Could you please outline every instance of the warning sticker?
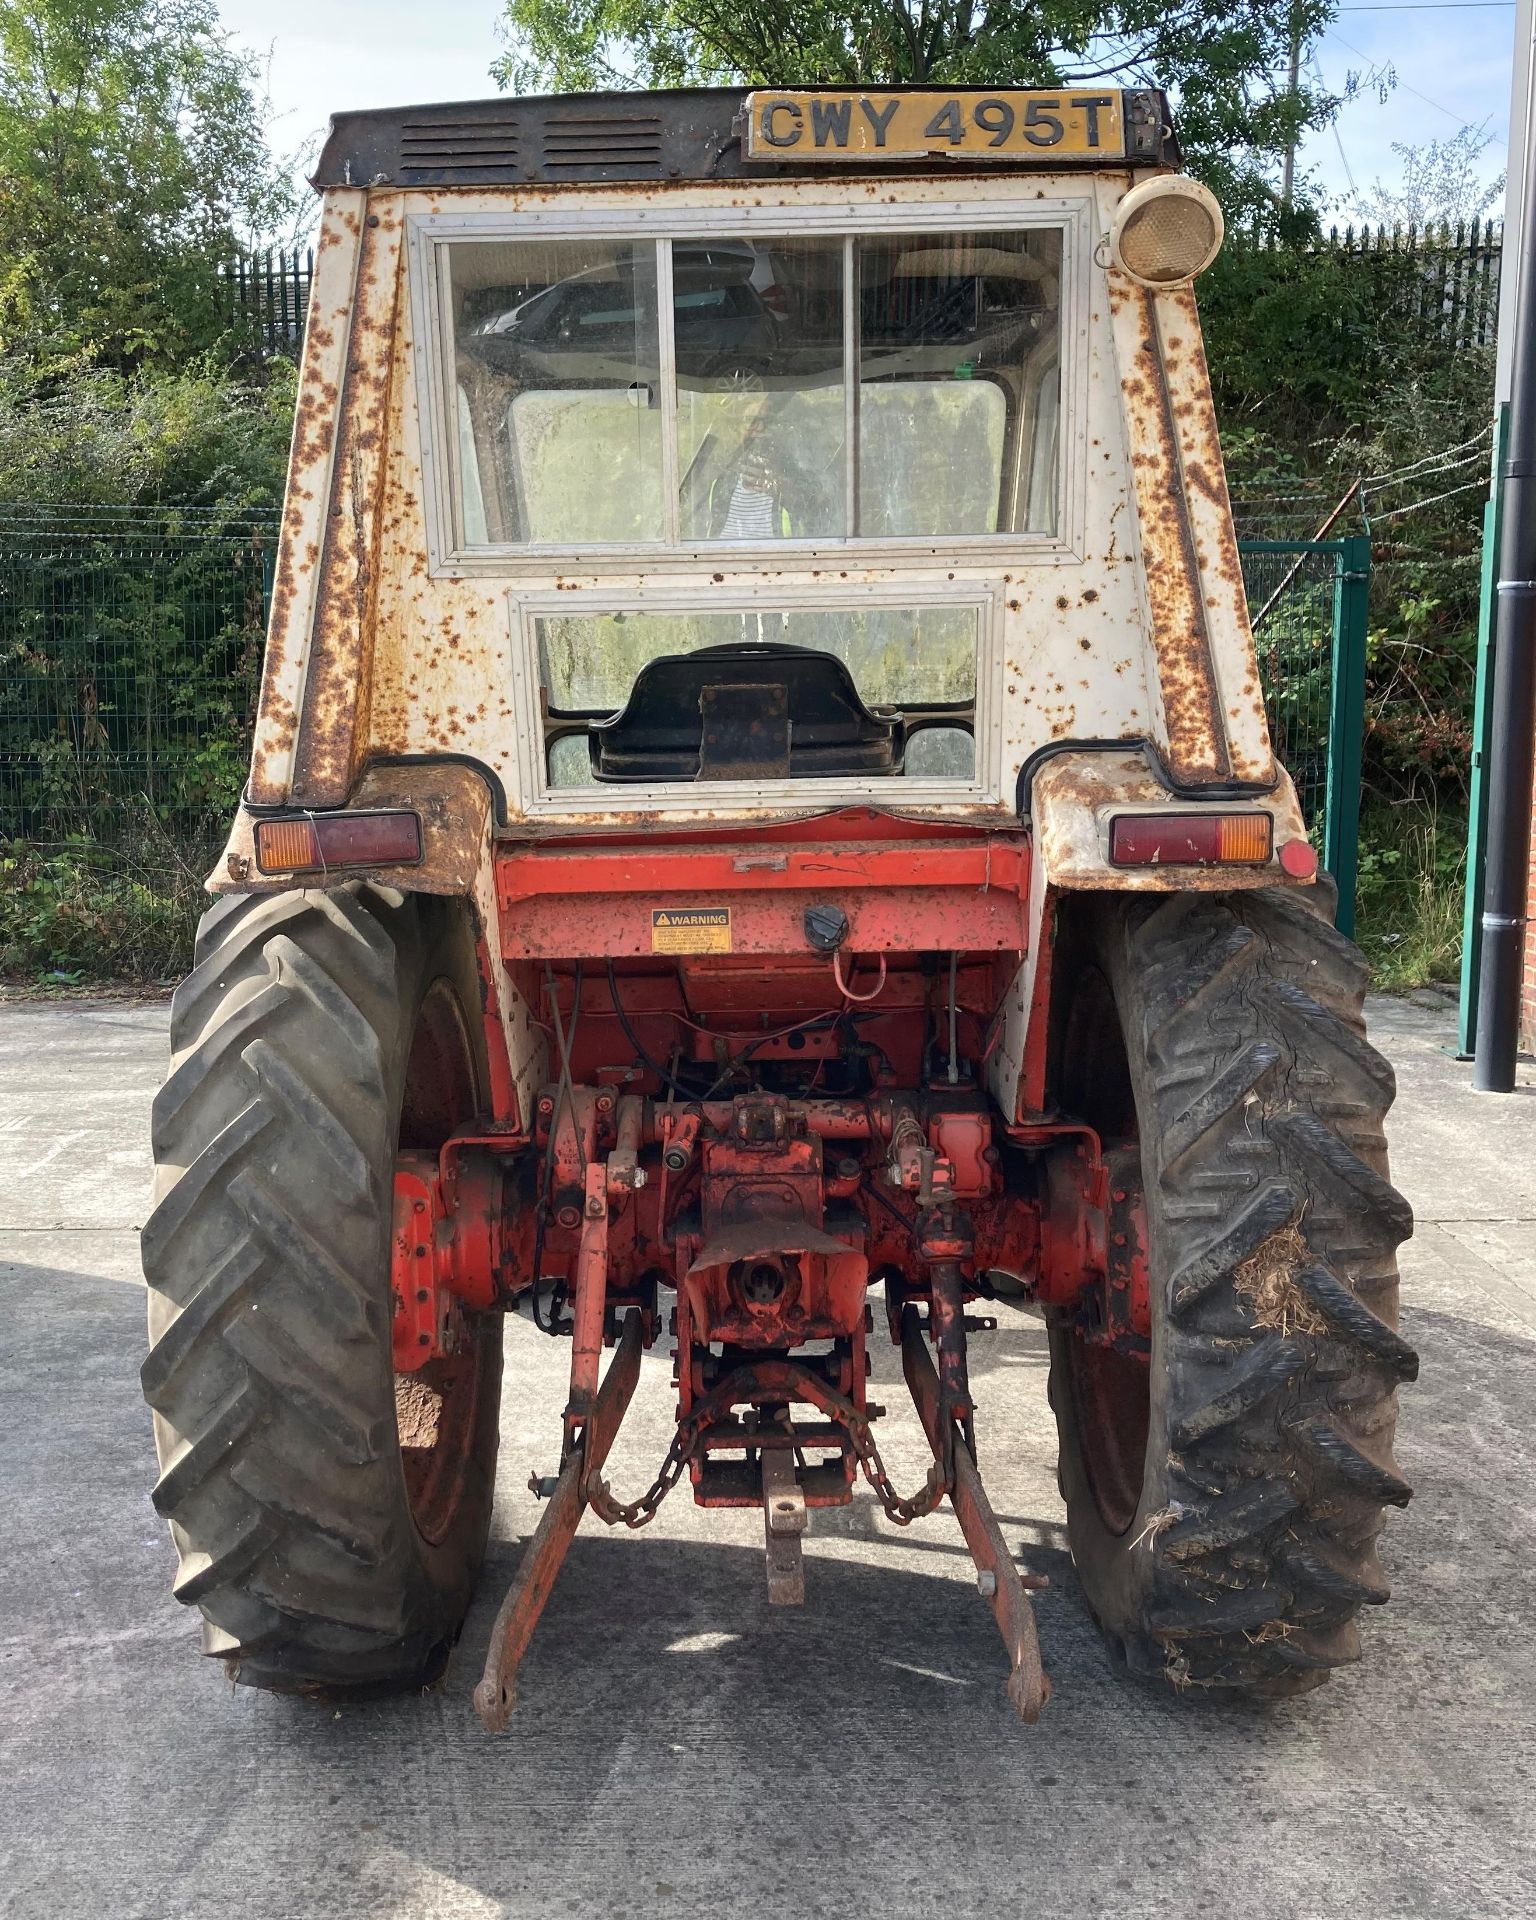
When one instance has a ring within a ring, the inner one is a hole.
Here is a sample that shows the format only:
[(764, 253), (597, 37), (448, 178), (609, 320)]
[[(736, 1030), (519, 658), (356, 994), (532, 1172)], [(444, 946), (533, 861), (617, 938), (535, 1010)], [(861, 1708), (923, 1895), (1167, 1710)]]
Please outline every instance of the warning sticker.
[(652, 952), (659, 954), (730, 953), (732, 949), (731, 910), (725, 906), (693, 909), (656, 909), (652, 911)]

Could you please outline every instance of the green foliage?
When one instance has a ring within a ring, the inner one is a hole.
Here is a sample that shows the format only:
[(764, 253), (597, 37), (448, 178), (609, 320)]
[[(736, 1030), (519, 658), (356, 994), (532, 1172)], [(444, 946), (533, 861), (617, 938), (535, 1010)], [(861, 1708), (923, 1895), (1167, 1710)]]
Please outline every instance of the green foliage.
[[(1483, 510), (1487, 493), (1494, 348), (1453, 342), (1439, 323), (1441, 265), (1431, 248), (1357, 252), (1327, 247), (1230, 246), (1202, 284), (1200, 303), (1232, 494), (1239, 502), (1272, 499), (1285, 534), (1306, 537), (1357, 481), (1364, 491), (1334, 532), (1370, 530), (1373, 542), (1365, 765), (1367, 786), (1386, 800), (1464, 803), (1470, 742)], [(1261, 504), (1248, 520), (1250, 533), (1267, 520)], [(1284, 504), (1290, 495), (1308, 495), (1311, 505)]]
[[(1383, 988), (1449, 978), (1459, 960), (1483, 517), (1488, 485), (1494, 349), (1457, 340), (1444, 324), (1441, 276), (1456, 247), (1421, 234), (1418, 249), (1230, 245), (1200, 287), (1206, 342), (1233, 497), (1251, 503), (1245, 530), (1305, 539), (1356, 482), (1364, 486), (1333, 532), (1370, 531), (1373, 545), (1358, 913), (1359, 936)], [(1285, 649), (1284, 607), (1260, 634), (1261, 665), (1271, 685), (1281, 684), (1281, 750), (1305, 790), (1317, 770), (1295, 715), (1316, 709), (1319, 691), (1293, 658), (1275, 663), (1265, 649)]]
[(1390, 381), (1403, 344), (1393, 316), (1401, 293), (1402, 259), (1391, 255), (1361, 257), (1328, 247), (1300, 243), (1254, 246), (1236, 234), (1198, 285), (1207, 356), (1228, 462), (1239, 490), (1330, 470), (1331, 438), (1368, 414), (1371, 399)]
[(83, 972), (93, 978), (158, 978), (185, 965), (202, 889), (243, 785), (263, 637), (263, 593), (291, 423), (293, 376), (281, 367), (253, 388), (205, 365), (167, 373), (84, 370), (68, 381), (41, 379), (17, 364), (0, 365), (0, 970), (13, 973)]
[(1025, 8), (1006, 0), (920, 0), (569, 0), (505, 0), (507, 52), (495, 70), (500, 83), (521, 92), (638, 85), (665, 86), (734, 81), (764, 85), (984, 84), (1055, 87), (1093, 80), (1135, 86), (1154, 80), (1177, 95), (1179, 133), (1193, 168), (1224, 194), (1230, 211), (1272, 205), (1277, 158), (1305, 129), (1326, 123), (1338, 102), (1304, 86), (1291, 93), (1283, 83), (1294, 32), (1305, 50), (1333, 17), (1336, 0), (1293, 0), (1285, 9), (1251, 0), (1047, 0)]
[(84, 366), (67, 379), (41, 374), (22, 359), (0, 360), (0, 500), (120, 506), (173, 503), (178, 507), (214, 508), (227, 515), (281, 504), (296, 387), (296, 370), (286, 361), (271, 361), (258, 379), (237, 377), (206, 356), (177, 369), (125, 372)]
[(1409, 367), (1381, 393), (1374, 418), (1357, 436), (1358, 457), (1365, 470), (1399, 475), (1370, 495), (1375, 555), (1368, 674), (1366, 753), (1369, 784), (1394, 801), (1431, 795), (1439, 805), (1465, 806), (1471, 751), (1483, 519), (1489, 487), (1490, 436), (1482, 431), (1492, 417), (1493, 349), (1488, 347)]
[(1440, 809), (1431, 800), (1390, 807), (1378, 802), (1368, 806), (1362, 818), (1357, 899), (1358, 938), (1372, 965), (1376, 985), (1385, 992), (1455, 979), (1460, 962), (1465, 874), (1466, 816)]
[(296, 374), (285, 360), (253, 364), (230, 325), (218, 268), (241, 244), (272, 234), (293, 216), (292, 189), (265, 149), (254, 65), (225, 46), (208, 0), (0, 0), (0, 970), (154, 979), (186, 965), (202, 887), (241, 788), (262, 643), (263, 585), (291, 430)]
[(233, 809), (245, 771), (247, 733), (260, 666), (264, 592), (291, 428), (294, 371), (281, 365), (253, 387), (202, 364), (167, 373), (86, 370), (63, 382), (0, 361), (0, 834), (57, 843), (84, 832), (118, 845), (125, 806), (202, 837)]
[(152, 864), (125, 872), (121, 861), (88, 838), (47, 849), (0, 841), (0, 977), (77, 983), (83, 980), (160, 981), (177, 977), (189, 966), (194, 922), (207, 903), (197, 876), (181, 864)]
[(256, 63), (224, 40), (213, 0), (0, 0), (0, 354), (23, 354), (41, 366), (65, 372), (83, 363), (173, 366), (216, 342), (227, 326), (217, 284), (218, 266), (244, 238), (255, 241), (292, 223), (295, 191), (266, 148)]

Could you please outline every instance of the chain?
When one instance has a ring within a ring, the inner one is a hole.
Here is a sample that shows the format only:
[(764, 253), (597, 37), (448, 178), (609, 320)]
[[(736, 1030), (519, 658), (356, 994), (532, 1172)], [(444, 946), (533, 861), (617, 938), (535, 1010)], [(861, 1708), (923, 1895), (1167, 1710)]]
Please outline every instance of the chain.
[[(905, 1497), (898, 1494), (881, 1457), (867, 1415), (842, 1396), (825, 1389), (826, 1410), (846, 1430), (864, 1476), (894, 1524), (904, 1527), (934, 1512), (952, 1486), (953, 1423), (947, 1419), (941, 1424), (946, 1440), (944, 1458), (935, 1462), (919, 1492)], [(626, 1504), (615, 1499), (598, 1470), (588, 1475), (583, 1487), (587, 1504), (605, 1523), (637, 1530), (649, 1524), (667, 1495), (677, 1485), (695, 1450), (699, 1433), (715, 1411), (705, 1404), (680, 1423), (658, 1474), (644, 1495)]]
[[(853, 1419), (844, 1421), (865, 1478), (878, 1496), (885, 1512), (895, 1525), (905, 1527), (935, 1511), (950, 1488), (952, 1473), (951, 1463), (935, 1461), (920, 1492), (906, 1497), (898, 1495), (881, 1457), (867, 1418), (850, 1407)], [(952, 1435), (952, 1426), (946, 1421), (945, 1432)]]
[(667, 1495), (678, 1482), (693, 1453), (696, 1439), (691, 1420), (680, 1423), (661, 1468), (649, 1489), (637, 1500), (625, 1504), (616, 1500), (597, 1469), (587, 1476), (584, 1487), (587, 1504), (608, 1526), (622, 1525), (635, 1531), (649, 1524)]

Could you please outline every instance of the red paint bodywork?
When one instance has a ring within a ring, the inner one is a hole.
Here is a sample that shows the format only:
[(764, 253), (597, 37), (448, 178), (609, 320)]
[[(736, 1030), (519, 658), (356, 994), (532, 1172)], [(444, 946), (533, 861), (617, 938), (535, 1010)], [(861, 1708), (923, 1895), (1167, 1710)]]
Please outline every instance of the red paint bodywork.
[[(772, 1600), (803, 1599), (798, 1542), (807, 1509), (847, 1503), (862, 1470), (893, 1522), (905, 1526), (950, 1497), (1010, 1654), (1013, 1704), (1033, 1720), (1049, 1695), (1025, 1588), (977, 1475), (967, 1336), (997, 1323), (968, 1314), (967, 1303), (1002, 1291), (1053, 1308), (1099, 1351), (1145, 1356), (1151, 1335), (1145, 1225), (1137, 1150), (1050, 1106), (1055, 906), (1049, 899), (1030, 955), (1031, 859), (1027, 834), (940, 832), (858, 813), (730, 839), (650, 832), (642, 845), (593, 840), (501, 849), (495, 857), (495, 926), (481, 927), (478, 958), (492, 1112), (432, 1153), (401, 1153), (396, 1169), (394, 1365), (406, 1375), (454, 1352), (465, 1313), (531, 1298), (535, 1320), (572, 1343), (559, 1475), (533, 1483), (551, 1503), (499, 1618), (476, 1704), (488, 1726), (502, 1725), (515, 1697), (515, 1668), (573, 1534), (589, 1506), (610, 1524), (644, 1525), (685, 1470), (700, 1505), (762, 1508)], [(648, 1347), (665, 1324), (672, 1336), (677, 1430), (657, 1478), (637, 1500), (616, 1501), (599, 1472)], [(925, 1486), (902, 1497), (880, 1461), (866, 1389), (877, 1291), (935, 1458)], [(544, 1030), (548, 1071), (522, 1114), (501, 998), (510, 978), (517, 1020)], [(988, 1087), (988, 1064), (1007, 1027), (1013, 1068), (997, 1080), (1017, 1092), (1005, 1113)]]
[[(499, 849), (496, 858), (497, 927), (483, 931), (548, 1037), (552, 1073), (525, 1124), (515, 1107), (489, 951), (481, 956), (495, 1129), (449, 1141), (437, 1165), (402, 1155), (395, 1210), (396, 1367), (414, 1371), (452, 1340), (456, 1312), (540, 1291), (553, 1314), (569, 1306), (572, 1364), (564, 1452), (576, 1448), (596, 1402), (602, 1348), (636, 1307), (649, 1345), (659, 1325), (658, 1289), (672, 1292), (679, 1418), (721, 1391), (738, 1398), (711, 1414), (690, 1464), (697, 1499), (712, 1504), (758, 1504), (762, 1491), (739, 1462), (785, 1440), (784, 1365), (814, 1342), (817, 1387), (864, 1411), (869, 1289), (882, 1284), (893, 1338), (905, 1305), (924, 1311), (950, 1413), (969, 1431), (963, 1306), (1006, 1275), (1009, 1290), (1074, 1314), (1087, 1338), (1144, 1351), (1150, 1325), (1135, 1151), (1103, 1148), (1090, 1128), (1050, 1110), (1046, 1037), (1052, 954), (1026, 968), (1031, 859), (1029, 835), (948, 831), (855, 811), (742, 837), (648, 832), (643, 844), (602, 838)], [(843, 1430), (821, 1417), (794, 1426), (808, 1504), (847, 1500), (856, 1464)], [(1021, 1008), (1030, 992), (1020, 1110), (1000, 1113), (983, 1077), (1012, 994)], [(654, 952), (653, 911), (691, 907), (729, 910), (729, 952)], [(537, 1171), (514, 1208), (490, 1190), (498, 1153)], [(847, 924), (836, 955), (813, 945), (805, 910), (840, 908)], [(859, 1068), (858, 1093), (820, 1092), (818, 1082)], [(666, 1078), (693, 1073), (693, 1095)]]

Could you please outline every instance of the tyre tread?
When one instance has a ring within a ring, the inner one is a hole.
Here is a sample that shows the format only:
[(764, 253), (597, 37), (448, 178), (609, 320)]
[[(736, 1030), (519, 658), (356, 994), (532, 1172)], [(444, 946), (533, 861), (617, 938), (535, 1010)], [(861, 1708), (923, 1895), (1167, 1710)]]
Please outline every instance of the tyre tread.
[[(1100, 904), (1091, 936), (1113, 980), (1139, 1098), (1149, 1205), (1166, 1257), (1166, 1309), (1157, 1374), (1167, 1455), (1150, 1461), (1142, 1511), (1124, 1550), (1125, 1618), (1099, 1614), (1133, 1670), (1196, 1686), (1270, 1695), (1302, 1690), (1359, 1653), (1354, 1615), (1388, 1597), (1376, 1550), (1382, 1508), (1410, 1498), (1391, 1453), (1395, 1385), (1416, 1375), (1418, 1359), (1396, 1328), (1396, 1246), (1412, 1231), (1412, 1211), (1388, 1181), (1382, 1123), (1396, 1089), (1392, 1071), (1364, 1038), (1363, 997), (1369, 975), (1355, 947), (1293, 889)], [(1305, 1244), (1280, 1321), (1238, 1285), (1245, 1263), (1274, 1236), (1295, 1231)], [(1146, 1518), (1155, 1492), (1163, 1508)]]
[(408, 1683), (439, 1666), (469, 1599), (427, 1579), (410, 1516), (395, 1434), (387, 1300), (378, 1267), (395, 1130), (388, 1061), (400, 1058), (404, 983), (421, 961), (423, 932), (411, 902), (359, 887), (221, 899), (199, 927), (193, 969), (172, 998), (172, 1069), (154, 1104), (156, 1202), (141, 1239), (151, 1298), (151, 1347), (140, 1374), (154, 1416), (162, 1469), (153, 1495), (179, 1550), (175, 1596), (205, 1614), (204, 1645), (250, 1684), (307, 1690)]

